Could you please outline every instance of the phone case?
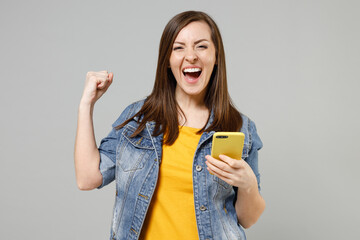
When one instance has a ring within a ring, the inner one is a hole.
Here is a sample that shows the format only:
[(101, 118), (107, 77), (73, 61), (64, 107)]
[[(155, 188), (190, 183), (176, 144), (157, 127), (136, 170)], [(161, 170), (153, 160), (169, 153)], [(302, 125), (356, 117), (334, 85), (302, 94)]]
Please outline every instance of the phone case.
[(234, 159), (238, 159), (239, 160), (242, 158), (242, 154), (244, 142), (245, 135), (241, 132), (216, 132), (213, 136), (212, 148), (211, 152), (211, 156), (217, 159), (219, 159), (219, 155), (223, 154), (228, 156)]

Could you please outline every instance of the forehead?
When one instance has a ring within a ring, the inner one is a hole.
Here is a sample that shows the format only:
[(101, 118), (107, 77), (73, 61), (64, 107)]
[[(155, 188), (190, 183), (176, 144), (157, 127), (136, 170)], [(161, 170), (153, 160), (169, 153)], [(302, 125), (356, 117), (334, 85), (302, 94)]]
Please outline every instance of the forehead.
[(210, 28), (207, 23), (206, 23), (202, 21), (196, 21), (190, 23), (183, 28), (181, 30), (177, 36), (174, 42), (178, 41), (182, 42), (191, 41), (196, 41), (200, 39), (205, 39), (209, 41), (211, 41), (211, 32)]

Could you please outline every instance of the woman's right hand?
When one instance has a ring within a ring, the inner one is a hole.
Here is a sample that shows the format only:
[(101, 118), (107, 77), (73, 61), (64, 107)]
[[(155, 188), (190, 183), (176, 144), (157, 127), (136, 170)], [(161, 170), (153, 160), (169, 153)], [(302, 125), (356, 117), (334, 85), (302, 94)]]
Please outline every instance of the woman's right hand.
[(107, 71), (93, 72), (89, 71), (91, 72), (87, 72), (85, 85), (83, 93), (81, 100), (82, 103), (87, 104), (94, 105), (97, 100), (106, 92), (108, 88), (111, 84), (113, 79), (113, 73), (108, 73)]

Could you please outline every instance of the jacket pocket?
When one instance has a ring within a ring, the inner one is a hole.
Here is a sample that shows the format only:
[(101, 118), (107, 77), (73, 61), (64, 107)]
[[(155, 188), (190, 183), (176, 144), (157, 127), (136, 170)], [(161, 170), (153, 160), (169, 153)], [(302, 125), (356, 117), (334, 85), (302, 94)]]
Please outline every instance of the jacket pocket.
[(151, 137), (147, 134), (146, 129), (136, 136), (132, 138), (131, 135), (135, 132), (136, 128), (128, 124), (123, 131), (120, 142), (117, 149), (117, 163), (121, 168), (125, 172), (138, 170), (144, 168), (144, 162), (151, 154), (155, 150), (151, 140)]

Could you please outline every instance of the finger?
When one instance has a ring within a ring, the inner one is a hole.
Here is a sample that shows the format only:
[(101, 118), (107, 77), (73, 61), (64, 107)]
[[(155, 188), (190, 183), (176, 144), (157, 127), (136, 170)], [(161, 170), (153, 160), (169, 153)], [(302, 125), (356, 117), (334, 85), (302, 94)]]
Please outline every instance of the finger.
[(98, 85), (98, 89), (105, 90), (111, 85), (112, 81), (108, 78), (104, 79), (101, 79), (101, 83)]
[(109, 73), (107, 72), (109, 71), (103, 70), (105, 71), (100, 71), (96, 73), (100, 76), (105, 76), (105, 78), (107, 78)]
[(114, 74), (111, 72), (108, 76), (108, 77), (110, 81), (111, 82), (112, 82)]
[(108, 79), (110, 78), (106, 79), (106, 81), (104, 89), (105, 91), (109, 88), (112, 83), (112, 79)]
[(87, 78), (88, 79), (93, 76), (98, 77), (96, 78), (104, 79), (108, 78), (108, 73), (107, 71), (103, 71), (97, 72), (89, 71), (86, 76)]
[(108, 78), (108, 73), (102, 72), (98, 72), (94, 74), (97, 76), (97, 77), (105, 79)]
[(100, 72), (93, 71), (89, 71), (88, 70), (87, 75), (91, 75), (102, 74), (106, 74), (106, 72), (98, 71)]
[(106, 88), (106, 86), (105, 81), (102, 81), (99, 85), (98, 83), (97, 89), (102, 90)]
[(89, 71), (88, 73), (87, 71), (87, 76), (92, 76), (105, 77), (105, 79), (108, 75), (108, 72), (106, 71), (98, 71), (100, 72)]
[(87, 81), (93, 83), (91, 84), (95, 84), (98, 85), (100, 82), (99, 78), (95, 75), (91, 75), (87, 77)]
[(101, 73), (109, 74), (108, 73), (108, 71), (104, 70), (102, 71), (88, 71), (87, 74)]
[(106, 71), (99, 71), (95, 72), (89, 72), (89, 74), (101, 77), (107, 77), (108, 76), (108, 72)]
[(211, 171), (217, 175), (221, 176), (225, 178), (229, 178), (231, 177), (231, 173), (228, 172), (220, 168), (208, 161), (205, 162), (207, 166)]
[(241, 168), (242, 164), (241, 165), (241, 160), (234, 159), (229, 157), (225, 155), (219, 155), (220, 160), (224, 161), (224, 162), (232, 168)]
[(232, 170), (230, 166), (225, 162), (220, 160), (218, 160), (209, 155), (208, 154), (205, 158), (213, 165), (222, 170), (228, 172), (232, 172)]
[(105, 87), (106, 83), (106, 79), (102, 77), (97, 77), (96, 82), (97, 80), (97, 88), (99, 89), (103, 89)]
[(210, 173), (226, 182), (231, 185), (233, 184), (233, 181), (232, 181), (230, 176), (223, 175), (216, 170), (216, 169), (210, 167), (212, 166), (208, 166), (207, 169)]

